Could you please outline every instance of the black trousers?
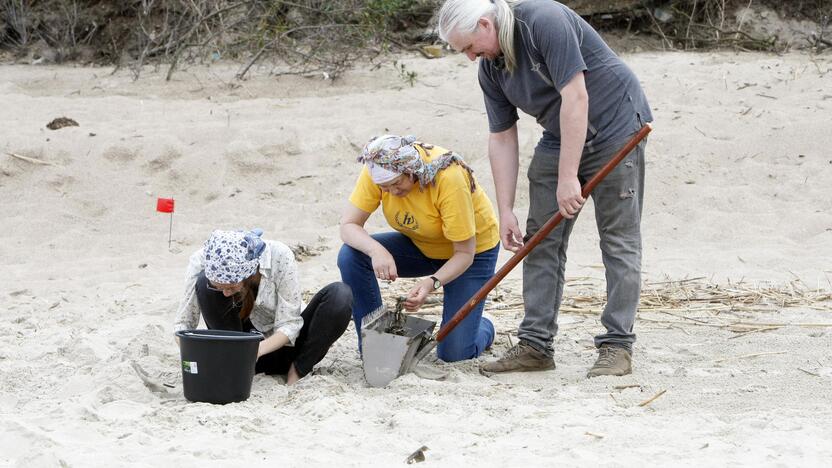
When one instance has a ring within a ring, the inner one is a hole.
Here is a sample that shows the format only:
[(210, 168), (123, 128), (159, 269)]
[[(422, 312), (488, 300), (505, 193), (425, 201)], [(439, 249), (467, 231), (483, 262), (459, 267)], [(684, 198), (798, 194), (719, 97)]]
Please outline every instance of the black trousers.
[[(303, 325), (294, 346), (286, 346), (260, 357), (256, 363), (255, 372), (270, 374), (286, 374), (293, 363), (299, 376), (303, 377), (312, 371), (313, 367), (324, 358), (332, 344), (343, 334), (351, 318), (352, 310), (352, 291), (345, 283), (336, 282), (328, 285), (315, 294), (302, 313)], [(240, 331), (247, 331), (255, 328), (249, 319), (242, 320), (238, 317), (242, 304), (220, 292), (207, 288), (208, 280), (202, 273), (196, 282), (196, 296), (204, 320), (209, 329)]]

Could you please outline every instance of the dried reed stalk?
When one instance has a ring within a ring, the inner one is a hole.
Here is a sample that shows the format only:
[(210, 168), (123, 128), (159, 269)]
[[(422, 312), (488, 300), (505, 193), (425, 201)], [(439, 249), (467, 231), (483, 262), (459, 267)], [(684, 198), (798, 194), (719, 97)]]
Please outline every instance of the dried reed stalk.
[[(756, 322), (745, 320), (750, 314), (774, 313), (787, 308), (805, 308), (832, 312), (832, 289), (810, 288), (797, 279), (784, 284), (752, 284), (741, 281), (724, 284), (716, 284), (703, 277), (644, 283), (641, 293), (639, 320), (662, 324), (704, 326), (725, 328), (742, 336), (752, 333), (774, 330), (786, 326), (810, 328), (832, 327), (832, 323), (799, 323)], [(580, 277), (567, 280), (560, 313), (594, 317), (598, 317), (607, 303), (603, 279)], [(523, 312), (522, 289), (509, 280), (507, 285), (498, 286), (488, 297), (485, 310), (494, 315)], [(382, 294), (386, 303), (395, 303), (395, 298), (407, 294), (413, 282), (406, 279), (401, 279), (388, 285)], [(431, 295), (418, 314), (442, 316), (441, 294)], [(674, 319), (658, 318), (653, 314), (660, 314)]]
[(666, 393), (666, 390), (662, 390), (652, 397), (638, 404), (639, 407), (644, 407), (648, 405), (659, 398)]

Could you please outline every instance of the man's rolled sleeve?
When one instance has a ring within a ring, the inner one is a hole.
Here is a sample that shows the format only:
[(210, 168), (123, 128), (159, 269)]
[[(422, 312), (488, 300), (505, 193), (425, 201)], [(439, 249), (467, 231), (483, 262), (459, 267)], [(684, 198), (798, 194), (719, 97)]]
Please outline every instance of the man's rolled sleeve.
[(479, 81), (484, 97), (486, 112), (488, 117), (490, 133), (498, 133), (507, 130), (513, 126), (519, 119), (516, 106), (509, 102), (499, 85), (491, 77), (486, 69), (485, 64), (481, 62), (479, 70)]

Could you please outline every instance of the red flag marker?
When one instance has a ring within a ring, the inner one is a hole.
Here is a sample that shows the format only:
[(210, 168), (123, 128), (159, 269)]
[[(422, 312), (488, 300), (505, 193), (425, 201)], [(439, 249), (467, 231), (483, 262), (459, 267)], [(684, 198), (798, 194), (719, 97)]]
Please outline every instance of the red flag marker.
[(166, 213), (170, 213), (169, 239), (169, 250), (171, 245), (172, 223), (175, 203), (173, 198), (157, 198), (157, 203), (156, 208), (157, 212)]
[(173, 213), (175, 204), (174, 199), (170, 198), (158, 198), (157, 201), (156, 211), (164, 213)]

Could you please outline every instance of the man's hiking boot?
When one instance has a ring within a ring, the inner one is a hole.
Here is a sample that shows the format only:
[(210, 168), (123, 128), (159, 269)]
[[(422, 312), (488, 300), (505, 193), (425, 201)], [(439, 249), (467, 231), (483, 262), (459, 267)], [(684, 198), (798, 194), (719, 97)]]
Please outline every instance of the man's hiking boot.
[(622, 376), (632, 373), (632, 361), (631, 352), (627, 349), (609, 344), (602, 344), (598, 350), (599, 355), (595, 363), (587, 374), (587, 378), (602, 376)]
[(542, 371), (555, 369), (555, 364), (553, 358), (538, 350), (521, 340), (519, 343), (508, 350), (505, 355), (496, 361), (485, 363), (479, 368), (484, 374), (511, 372)]

